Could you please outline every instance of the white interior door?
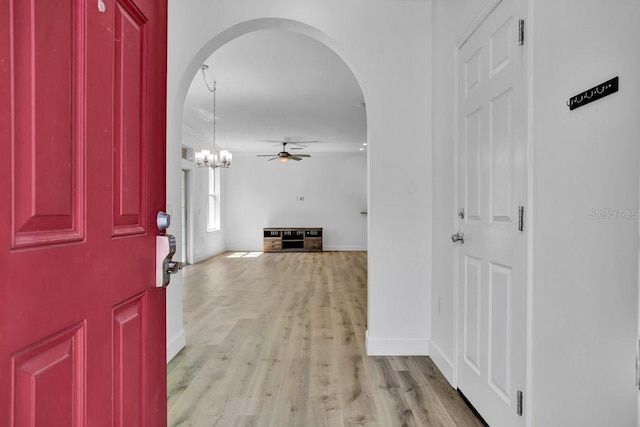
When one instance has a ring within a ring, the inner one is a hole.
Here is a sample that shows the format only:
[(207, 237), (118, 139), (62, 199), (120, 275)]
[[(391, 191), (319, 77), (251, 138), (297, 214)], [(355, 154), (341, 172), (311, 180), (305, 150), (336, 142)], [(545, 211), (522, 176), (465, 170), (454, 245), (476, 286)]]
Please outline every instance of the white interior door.
[(519, 207), (525, 205), (526, 177), (526, 123), (524, 87), (524, 50), (519, 44), (519, 27), (514, 0), (492, 1), (497, 5), (458, 50), (458, 209), (464, 209), (464, 215), (459, 215), (457, 232), (463, 233), (464, 242), (457, 242), (459, 291), (458, 386), (491, 427), (524, 425), (523, 417), (518, 414), (518, 391), (524, 391), (526, 367), (526, 233), (519, 230)]

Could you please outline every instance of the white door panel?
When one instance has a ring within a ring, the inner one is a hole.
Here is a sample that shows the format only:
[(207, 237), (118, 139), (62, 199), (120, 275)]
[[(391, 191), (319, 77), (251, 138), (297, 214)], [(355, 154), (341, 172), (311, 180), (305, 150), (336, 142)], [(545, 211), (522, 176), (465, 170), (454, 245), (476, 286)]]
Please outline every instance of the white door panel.
[(464, 243), (458, 243), (458, 258), (460, 299), (459, 320), (460, 326), (458, 368), (458, 387), (492, 427), (524, 425), (524, 418), (517, 414), (517, 392), (524, 389), (525, 374), (526, 294), (526, 234), (518, 230), (518, 209), (525, 201), (526, 177), (525, 163), (526, 149), (523, 49), (518, 44), (518, 19), (515, 12), (515, 0), (503, 0), (460, 48), (458, 54), (458, 136), (458, 209), (463, 208), (466, 214), (459, 220), (457, 232), (464, 232)]

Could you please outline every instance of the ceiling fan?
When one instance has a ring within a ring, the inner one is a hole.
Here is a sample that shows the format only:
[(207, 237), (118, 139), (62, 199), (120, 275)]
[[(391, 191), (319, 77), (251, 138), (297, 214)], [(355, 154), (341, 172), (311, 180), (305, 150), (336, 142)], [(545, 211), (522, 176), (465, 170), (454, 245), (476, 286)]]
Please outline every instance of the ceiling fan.
[(297, 154), (293, 155), (286, 151), (286, 145), (290, 142), (276, 141), (282, 143), (282, 151), (276, 154), (257, 155), (257, 157), (271, 157), (268, 161), (279, 159), (279, 161), (284, 163), (290, 160), (299, 161), (306, 157), (312, 157), (308, 154)]

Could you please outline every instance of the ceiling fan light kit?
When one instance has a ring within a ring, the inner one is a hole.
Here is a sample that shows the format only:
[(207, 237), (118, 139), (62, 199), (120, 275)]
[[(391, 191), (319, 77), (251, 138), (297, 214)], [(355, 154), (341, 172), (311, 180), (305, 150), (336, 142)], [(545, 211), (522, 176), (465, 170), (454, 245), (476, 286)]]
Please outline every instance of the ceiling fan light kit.
[(195, 162), (198, 167), (227, 168), (231, 165), (232, 159), (232, 154), (227, 150), (221, 150), (219, 158), (216, 152), (216, 82), (214, 81), (212, 87), (208, 82), (206, 74), (206, 70), (210, 67), (208, 65), (204, 64), (201, 69), (204, 81), (207, 88), (213, 95), (213, 139), (212, 137), (213, 152), (206, 149), (197, 151), (194, 155)]
[(277, 159), (282, 163), (286, 163), (290, 160), (299, 161), (306, 157), (312, 157), (308, 154), (297, 154), (293, 155), (286, 151), (286, 145), (290, 142), (280, 141), (283, 145), (281, 153), (273, 154), (257, 155), (257, 157), (271, 157), (269, 161)]

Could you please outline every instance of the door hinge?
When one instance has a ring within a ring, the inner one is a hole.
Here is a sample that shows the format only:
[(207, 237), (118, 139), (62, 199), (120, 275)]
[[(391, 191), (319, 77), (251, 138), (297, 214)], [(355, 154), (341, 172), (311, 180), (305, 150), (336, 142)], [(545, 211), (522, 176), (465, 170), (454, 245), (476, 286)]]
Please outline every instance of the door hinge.
[(517, 414), (518, 416), (522, 416), (523, 414), (523, 392), (519, 390), (517, 392)]
[(518, 231), (523, 232), (524, 230), (524, 206), (519, 206), (518, 211)]
[(523, 19), (519, 19), (518, 24), (518, 35), (519, 45), (522, 46), (524, 45), (525, 31), (525, 22)]

